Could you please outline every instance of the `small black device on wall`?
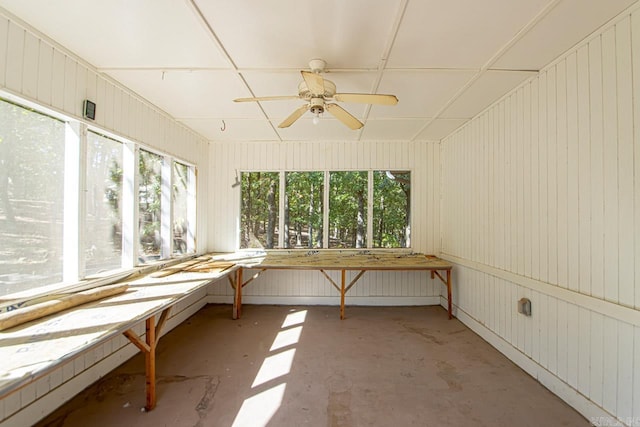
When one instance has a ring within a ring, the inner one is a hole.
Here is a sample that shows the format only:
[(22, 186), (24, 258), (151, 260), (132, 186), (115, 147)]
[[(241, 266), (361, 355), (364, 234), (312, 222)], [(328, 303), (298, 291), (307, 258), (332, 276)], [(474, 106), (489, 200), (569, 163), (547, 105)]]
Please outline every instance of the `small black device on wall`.
[(83, 113), (85, 118), (92, 120), (95, 120), (96, 104), (93, 102), (85, 99), (84, 104)]

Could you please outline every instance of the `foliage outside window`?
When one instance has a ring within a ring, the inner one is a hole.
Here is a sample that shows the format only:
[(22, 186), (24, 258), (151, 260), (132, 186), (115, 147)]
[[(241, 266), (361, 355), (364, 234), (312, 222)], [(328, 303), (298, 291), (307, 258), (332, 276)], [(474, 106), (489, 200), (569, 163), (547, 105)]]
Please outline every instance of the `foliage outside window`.
[(65, 154), (65, 125), (62, 121), (0, 99), (0, 296), (61, 281), (63, 264), (63, 222)]
[(411, 187), (410, 172), (406, 171), (374, 171), (373, 214), (373, 247), (384, 248), (410, 247), (410, 213), (411, 209), (410, 202), (410, 191)]
[(367, 188), (368, 176), (367, 172), (330, 172), (329, 221), (329, 248), (367, 248), (366, 240), (367, 200)]
[(123, 177), (122, 163), (123, 159), (123, 145), (119, 141), (88, 131), (87, 144), (86, 210), (86, 216), (85, 251), (86, 273), (91, 274), (121, 268), (122, 236), (122, 216), (120, 204), (122, 195)]
[(241, 185), (242, 198), (241, 205), (241, 232), (240, 248), (278, 248), (279, 231), (278, 227), (279, 215), (279, 174), (271, 172), (250, 172), (242, 174)]
[(286, 248), (321, 248), (323, 244), (323, 208), (324, 172), (286, 172), (285, 177), (285, 183), (284, 230), (284, 242)]
[[(411, 214), (411, 171), (366, 171), (298, 172), (288, 171), (284, 172), (242, 172), (241, 201), (240, 242), (241, 248), (351, 248), (409, 248), (411, 244), (410, 234)], [(283, 192), (284, 206), (278, 206), (279, 192)], [(278, 213), (282, 216), (280, 220), (282, 225), (278, 226)], [(284, 187), (280, 188), (280, 177), (284, 182)], [(282, 236), (278, 231), (282, 226)]]
[[(43, 113), (40, 108), (28, 108), (0, 98), (0, 296), (41, 288), (42, 293), (98, 273), (108, 273), (125, 265), (129, 266), (195, 251), (195, 168), (165, 156), (138, 149), (136, 144), (107, 137), (85, 124), (69, 119), (56, 118), (56, 113)], [(137, 196), (139, 224), (134, 224), (132, 208)], [(139, 253), (127, 252), (138, 240)], [(174, 239), (173, 253), (169, 253), (167, 239)], [(140, 161), (135, 166), (132, 161), (137, 149)], [(171, 177), (161, 175), (169, 170)], [(125, 253), (135, 259), (125, 259)], [(7, 309), (0, 304), (0, 311)]]
[(161, 254), (162, 241), (160, 233), (161, 221), (161, 176), (163, 159), (160, 155), (144, 150), (140, 150), (139, 161), (139, 185), (138, 189), (139, 203), (139, 260), (143, 263), (159, 259)]

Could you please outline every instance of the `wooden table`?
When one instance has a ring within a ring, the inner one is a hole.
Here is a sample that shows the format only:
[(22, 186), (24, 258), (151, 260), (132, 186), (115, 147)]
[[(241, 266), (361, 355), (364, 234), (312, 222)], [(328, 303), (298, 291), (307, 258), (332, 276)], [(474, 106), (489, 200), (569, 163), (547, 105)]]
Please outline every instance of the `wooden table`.
[[(69, 363), (88, 350), (119, 334), (123, 334), (144, 353), (146, 377), (146, 409), (151, 410), (156, 406), (155, 367), (156, 348), (163, 327), (173, 307), (206, 285), (234, 271), (234, 264), (207, 264), (211, 256), (202, 256), (199, 263), (191, 262), (186, 265), (171, 267), (129, 282), (129, 288), (125, 293), (90, 303), (0, 332), (0, 399), (18, 391), (23, 387), (55, 370), (65, 363)], [(132, 328), (144, 320), (146, 335), (142, 339)]]
[[(259, 276), (263, 272), (270, 269), (287, 270), (318, 270), (340, 294), (340, 317), (344, 320), (345, 310), (345, 298), (347, 293), (367, 271), (429, 271), (433, 280), (437, 276), (447, 288), (449, 320), (452, 316), (452, 289), (451, 276), (452, 264), (435, 256), (415, 253), (392, 253), (368, 251), (323, 251), (313, 250), (311, 251), (277, 251), (244, 260), (240, 259), (235, 261), (238, 267), (233, 285), (234, 289), (233, 318), (237, 319), (241, 316), (242, 306), (242, 288)], [(341, 282), (339, 286), (325, 271), (341, 271)], [(346, 271), (360, 271), (350, 283), (346, 284)], [(259, 270), (245, 282), (243, 275), (243, 269)]]

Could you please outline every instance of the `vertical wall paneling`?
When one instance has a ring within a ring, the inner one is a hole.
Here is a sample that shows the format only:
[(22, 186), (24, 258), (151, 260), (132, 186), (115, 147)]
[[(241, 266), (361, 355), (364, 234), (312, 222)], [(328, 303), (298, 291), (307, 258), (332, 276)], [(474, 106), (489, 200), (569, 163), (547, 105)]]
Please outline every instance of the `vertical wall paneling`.
[(589, 246), (591, 247), (591, 294), (596, 297), (603, 298), (604, 292), (604, 243), (603, 239), (604, 233), (604, 213), (603, 160), (603, 108), (602, 85), (603, 80), (602, 69), (601, 38), (596, 36), (589, 44), (590, 109), (590, 132), (591, 140), (590, 161), (591, 229), (590, 233), (591, 239)]
[[(640, 14), (635, 12), (632, 16), (632, 46), (636, 50), (632, 52), (633, 88), (633, 108), (634, 116), (633, 120), (634, 134), (634, 192), (635, 197), (634, 206), (634, 224), (635, 248), (634, 246), (635, 257), (634, 266), (640, 265), (640, 82), (640, 56), (637, 52), (640, 41)], [(634, 416), (640, 418), (640, 369), (636, 369), (636, 374), (638, 379), (635, 390), (638, 390), (634, 396), (635, 400), (634, 406), (635, 410)], [(640, 310), (640, 272), (635, 271), (634, 281), (635, 297), (635, 308)], [(640, 347), (640, 341), (636, 333), (636, 339), (637, 347)], [(640, 354), (640, 348), (636, 351)], [(640, 360), (637, 356), (634, 360)]]
[(590, 201), (590, 140), (589, 75), (589, 55), (588, 46), (583, 46), (578, 51), (577, 83), (578, 87), (578, 157), (579, 173), (578, 178), (579, 220), (579, 248), (580, 252), (579, 275), (579, 291), (586, 294), (591, 294), (590, 270), (591, 252), (590, 240), (591, 222), (590, 210), (591, 206)]
[[(634, 227), (633, 221), (634, 199), (633, 189), (634, 183), (634, 176), (633, 119), (631, 55), (631, 40), (630, 17), (616, 24), (616, 65), (618, 112), (618, 159), (619, 181), (619, 215), (618, 219), (619, 235), (619, 303), (633, 307), (635, 302), (634, 289), (634, 240), (632, 231)], [(640, 47), (636, 47), (637, 53)]]
[(556, 75), (556, 67), (553, 66), (548, 69), (547, 76), (547, 100), (546, 98), (547, 112), (546, 123), (547, 133), (546, 137), (547, 141), (548, 171), (548, 235), (547, 239), (548, 247), (548, 283), (557, 284), (558, 280), (558, 247), (557, 243), (558, 217), (558, 202), (557, 195), (558, 191), (557, 172), (557, 108)]
[[(586, 416), (597, 414), (628, 424), (640, 415), (640, 319), (637, 311), (640, 306), (640, 95), (640, 27), (640, 9), (636, 6), (540, 71), (539, 75), (512, 91), (441, 142), (442, 173), (441, 215), (442, 256), (456, 263), (456, 304), (459, 319), (497, 339), (496, 343), (509, 354), (529, 372), (545, 372), (539, 378), (552, 378), (567, 388), (558, 393)], [(529, 319), (515, 313), (516, 300), (524, 296), (532, 301), (533, 314)], [(519, 354), (528, 355), (536, 368), (528, 367)]]
[(24, 49), (22, 73), (22, 93), (34, 100), (37, 96), (37, 90), (39, 62), (39, 40), (33, 35), (27, 32), (24, 38)]
[(5, 83), (6, 87), (16, 92), (20, 92), (22, 88), (23, 62), (25, 30), (14, 23), (11, 22), (8, 29), (6, 63), (6, 70)]
[(40, 40), (38, 66), (37, 71), (38, 75), (37, 82), (37, 100), (47, 105), (51, 105), (52, 89), (52, 80), (53, 54), (53, 47), (43, 41)]
[(6, 85), (5, 81), (6, 77), (6, 73), (8, 57), (9, 55), (7, 54), (9, 34), (9, 28), (10, 24), (9, 20), (2, 16), (0, 16), (0, 40), (4, 40), (8, 41), (4, 43), (0, 43), (0, 86)]
[(64, 81), (63, 110), (72, 114), (78, 116), (76, 106), (76, 74), (78, 65), (75, 59), (68, 56), (65, 57), (64, 72), (65, 77)]
[(580, 229), (578, 220), (579, 216), (579, 160), (578, 117), (577, 107), (578, 103), (577, 78), (577, 53), (572, 53), (566, 58), (567, 68), (567, 123), (568, 159), (567, 168), (568, 182), (567, 186), (568, 200), (568, 222), (567, 226), (568, 242), (568, 257), (567, 261), (568, 271), (568, 288), (575, 291), (579, 291), (580, 275), (580, 247), (579, 243)]
[(616, 78), (615, 27), (607, 30), (602, 34), (603, 80), (603, 131), (604, 135), (603, 158), (604, 202), (604, 298), (614, 302), (618, 302), (618, 169), (617, 165), (618, 159), (617, 96)]
[(558, 285), (564, 288), (568, 288), (568, 172), (568, 151), (567, 128), (567, 81), (566, 64), (564, 61), (556, 64), (556, 100), (557, 104), (556, 111), (556, 133), (557, 137), (555, 155), (557, 158), (557, 225), (556, 229), (557, 245), (557, 281)]

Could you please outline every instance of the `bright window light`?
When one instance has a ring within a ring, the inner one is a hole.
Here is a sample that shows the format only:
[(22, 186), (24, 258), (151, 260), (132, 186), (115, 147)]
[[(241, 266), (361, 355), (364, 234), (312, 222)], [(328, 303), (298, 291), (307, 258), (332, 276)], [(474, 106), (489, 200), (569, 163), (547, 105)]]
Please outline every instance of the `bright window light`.
[(287, 316), (284, 321), (282, 325), (282, 328), (286, 328), (292, 326), (304, 323), (307, 314), (307, 310), (300, 310), (302, 311), (295, 312), (288, 315)]
[(299, 340), (302, 330), (302, 326), (298, 326), (296, 327), (280, 331), (277, 335), (269, 351), (274, 351), (292, 345), (297, 344)]
[(249, 398), (244, 401), (231, 427), (265, 427), (279, 408), (282, 402), (286, 386), (286, 382), (268, 389)]
[(289, 373), (290, 371), (295, 353), (295, 349), (292, 349), (267, 357), (264, 361), (251, 387), (253, 388), (279, 377), (283, 376)]

